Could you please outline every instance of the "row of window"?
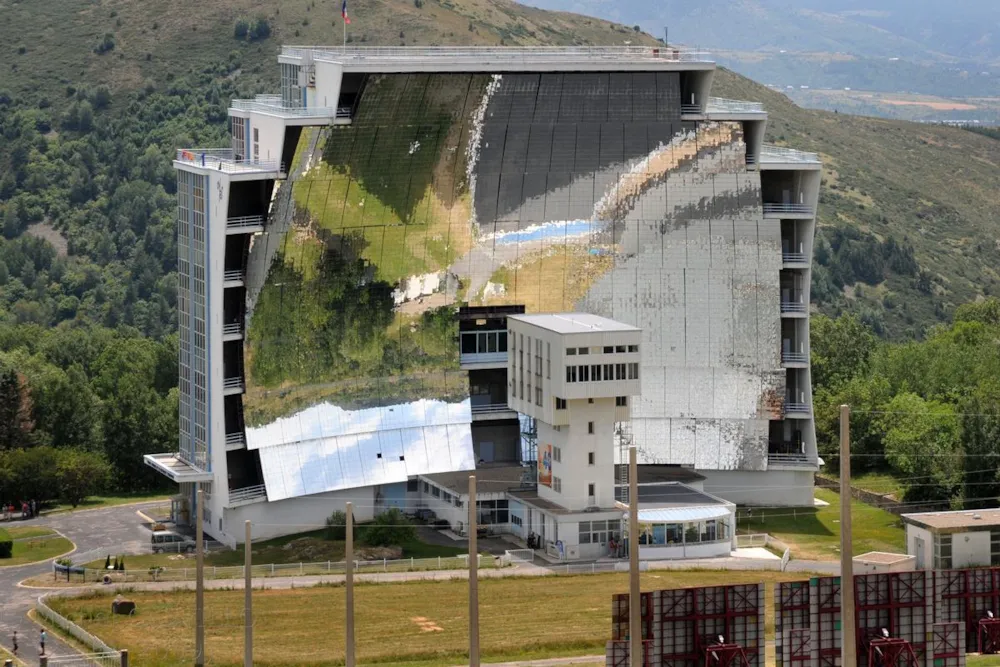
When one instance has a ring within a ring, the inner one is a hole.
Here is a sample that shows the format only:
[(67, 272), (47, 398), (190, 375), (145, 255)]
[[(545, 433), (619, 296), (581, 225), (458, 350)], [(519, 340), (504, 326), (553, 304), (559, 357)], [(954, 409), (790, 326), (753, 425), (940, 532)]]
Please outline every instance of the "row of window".
[(689, 544), (704, 542), (712, 542), (731, 539), (728, 523), (722, 520), (709, 520), (704, 521), (684, 523), (648, 524), (641, 527), (641, 532), (639, 538), (639, 545), (656, 545)]
[(561, 485), (561, 478), (554, 476), (552, 478), (552, 488), (554, 492), (561, 493), (562, 488)]
[(566, 367), (566, 383), (611, 381), (622, 380), (637, 380), (639, 373), (639, 365), (636, 361), (632, 363), (602, 364), (571, 366)]
[[(933, 546), (933, 569), (951, 569), (953, 565), (952, 534), (934, 535)], [(990, 533), (990, 548), (991, 566), (1000, 566), (1000, 530), (992, 530)]]
[[(555, 397), (555, 410), (563, 410), (567, 409), (567, 400), (561, 398)], [(616, 403), (616, 407), (626, 407), (628, 404), (628, 400), (627, 396), (615, 396)], [(589, 422), (589, 432), (593, 434), (593, 422)], [(593, 399), (589, 398), (587, 403), (593, 403)]]
[(639, 345), (618, 345), (616, 346), (597, 346), (573, 348), (566, 348), (566, 356), (594, 354), (633, 353), (639, 352)]
[(579, 544), (602, 544), (619, 537), (621, 527), (620, 520), (610, 519), (612, 520), (601, 521), (579, 522)]
[(481, 332), (461, 332), (461, 354), (469, 354), (506, 353), (508, 350), (508, 336), (506, 331), (485, 331)]

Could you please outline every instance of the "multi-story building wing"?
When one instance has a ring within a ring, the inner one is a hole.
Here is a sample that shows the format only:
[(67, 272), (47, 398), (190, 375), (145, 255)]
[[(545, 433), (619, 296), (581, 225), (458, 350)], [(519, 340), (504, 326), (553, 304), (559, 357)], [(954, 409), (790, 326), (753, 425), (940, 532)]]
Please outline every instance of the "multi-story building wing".
[(638, 446), (641, 463), (685, 465), (705, 477), (704, 490), (742, 504), (810, 504), (817, 459), (811, 411), (808, 336), (809, 270), (820, 176), (817, 156), (763, 144), (767, 115), (759, 104), (710, 98), (714, 64), (703, 54), (670, 48), (347, 48), (285, 47), (280, 56), (281, 94), (231, 102), (232, 147), (177, 151), (178, 198), (181, 431), (179, 453), (149, 456), (146, 461), (182, 485), (176, 514), (191, 513), (195, 484), (205, 484), (208, 533), (234, 544), (244, 519), (254, 519), (259, 536), (276, 535), (317, 523), (350, 498), (363, 518), (387, 506), (407, 507), (420, 496), (416, 477), (531, 459), (521, 436), (530, 429), (509, 406), (507, 315), (576, 311), (606, 317), (642, 330), (641, 391), (608, 447), (617, 458), (629, 442)]

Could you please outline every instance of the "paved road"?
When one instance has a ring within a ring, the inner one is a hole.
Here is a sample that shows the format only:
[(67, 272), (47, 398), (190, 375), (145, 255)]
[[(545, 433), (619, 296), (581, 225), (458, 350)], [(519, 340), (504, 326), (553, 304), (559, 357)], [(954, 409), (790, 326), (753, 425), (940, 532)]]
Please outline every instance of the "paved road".
[[(141, 504), (52, 515), (14, 523), (18, 526), (43, 526), (53, 528), (75, 543), (78, 553), (107, 547), (110, 553), (118, 553), (121, 545), (131, 542), (148, 540), (148, 535), (142, 528), (136, 510), (163, 504), (161, 500)], [(51, 571), (51, 561), (11, 567), (0, 567), (0, 642), (6, 649), (10, 650), (12, 633), (16, 628), (19, 638), (19, 657), (29, 665), (37, 665), (39, 653), (39, 627), (26, 616), (43, 591), (21, 588), (16, 585), (21, 580)], [(68, 647), (50, 633), (46, 652), (50, 656), (74, 654), (74, 650)]]

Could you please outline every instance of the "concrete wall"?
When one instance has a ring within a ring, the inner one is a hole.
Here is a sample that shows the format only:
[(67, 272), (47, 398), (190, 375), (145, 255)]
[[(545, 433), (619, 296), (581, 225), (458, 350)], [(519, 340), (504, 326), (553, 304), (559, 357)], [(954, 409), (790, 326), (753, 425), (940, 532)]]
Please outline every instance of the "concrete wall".
[(928, 570), (933, 568), (933, 536), (930, 531), (924, 528), (907, 524), (906, 527), (906, 542), (907, 554), (915, 556), (914, 568)]
[[(538, 496), (572, 510), (582, 510), (589, 506), (612, 507), (614, 503), (614, 464), (616, 407), (614, 398), (595, 398), (593, 404), (584, 399), (569, 401), (567, 405), (568, 425), (556, 428), (542, 421), (537, 422), (539, 453), (547, 452), (549, 446), (561, 448), (561, 461), (552, 460), (552, 476), (561, 479), (561, 493), (542, 483), (538, 485)], [(593, 504), (589, 499), (588, 486), (591, 482), (595, 485), (595, 498)], [(594, 465), (588, 464), (590, 451), (594, 453)], [(589, 425), (592, 421), (595, 433), (589, 434)]]
[(374, 519), (375, 501), (375, 487), (362, 487), (354, 489), (311, 495), (273, 502), (263, 502), (225, 509), (223, 513), (224, 537), (207, 530), (214, 537), (227, 544), (243, 543), (244, 535), (244, 520), (252, 521), (253, 540), (267, 539), (314, 530), (324, 526), (327, 518), (335, 511), (343, 511), (348, 500), (354, 504), (354, 518), (357, 523)]
[(342, 78), (343, 66), (335, 63), (322, 61), (314, 61), (316, 88), (307, 88), (307, 106), (312, 107), (324, 107), (337, 108)]
[(281, 160), (285, 135), (285, 123), (283, 118), (250, 111), (247, 132), (249, 139), (249, 150), (248, 159), (253, 159), (254, 155), (253, 148), (253, 136), (254, 129), (258, 129), (259, 147), (257, 156), (259, 160)]
[(962, 533), (956, 533), (952, 535), (952, 568), (961, 568), (987, 566), (991, 565), (990, 532), (986, 531), (973, 531)]
[(916, 570), (916, 556), (911, 556), (899, 560), (891, 564), (881, 563), (864, 560), (859, 557), (855, 557), (853, 566), (855, 575), (866, 574), (899, 572), (906, 572)]
[(703, 487), (705, 491), (740, 505), (807, 507), (813, 506), (814, 490), (813, 479), (814, 475), (811, 470), (806, 469), (801, 471), (770, 471), (764, 472), (697, 470), (706, 477)]
[(724, 541), (717, 542), (667, 546), (646, 546), (640, 545), (638, 557), (642, 560), (664, 560), (718, 557), (729, 556), (733, 547), (730, 541)]

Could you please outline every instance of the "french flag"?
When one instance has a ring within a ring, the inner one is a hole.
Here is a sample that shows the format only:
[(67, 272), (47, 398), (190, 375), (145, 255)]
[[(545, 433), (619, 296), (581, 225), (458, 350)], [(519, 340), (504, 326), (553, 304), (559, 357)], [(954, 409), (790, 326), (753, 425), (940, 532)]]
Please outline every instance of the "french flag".
[(342, 7), (342, 17), (346, 25), (352, 23), (348, 16), (347, 9), (347, 0), (343, 0)]

